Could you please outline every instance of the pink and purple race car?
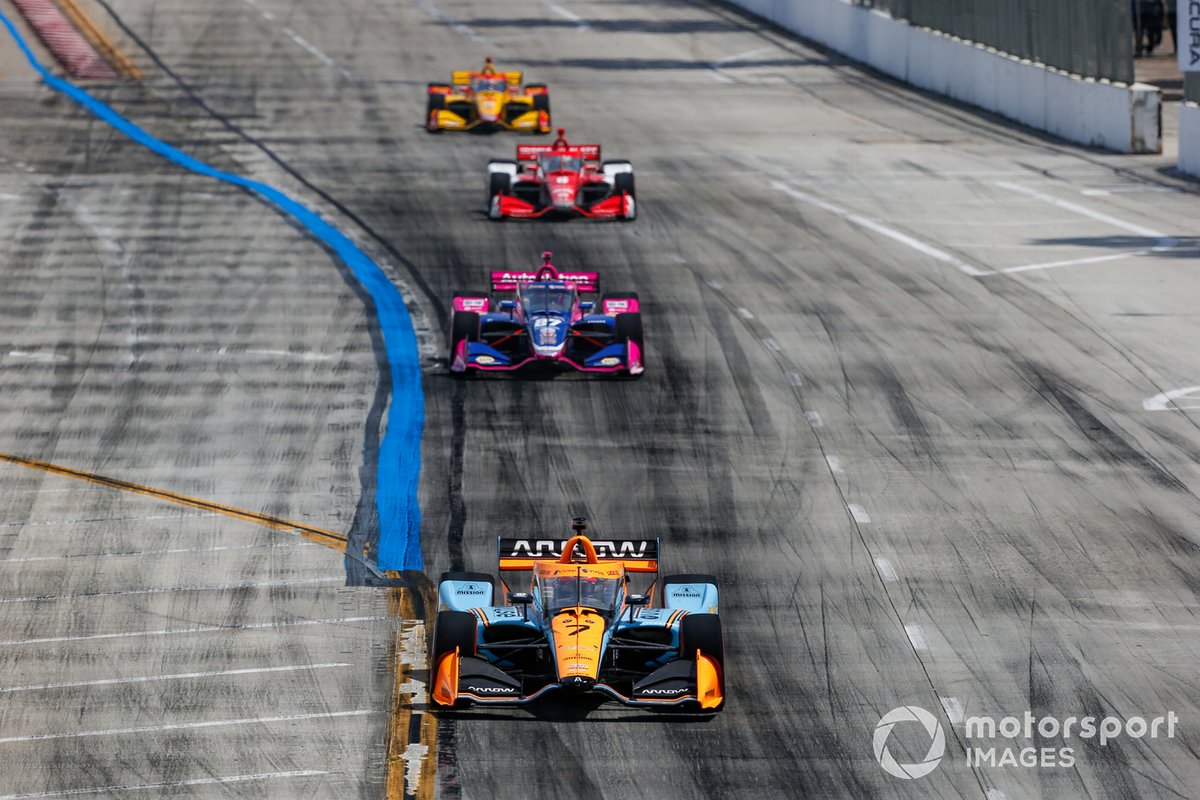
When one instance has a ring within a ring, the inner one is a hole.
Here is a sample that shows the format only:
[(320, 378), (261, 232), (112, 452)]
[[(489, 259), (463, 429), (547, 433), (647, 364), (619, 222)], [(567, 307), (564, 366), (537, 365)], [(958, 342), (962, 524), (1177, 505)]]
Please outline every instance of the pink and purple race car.
[(551, 264), (551, 253), (545, 252), (542, 266), (537, 271), (510, 270), (492, 271), (490, 293), (454, 294), (450, 328), (450, 370), (455, 373), (515, 371), (530, 368), (568, 368), (584, 372), (640, 377), (644, 370), (644, 336), (637, 293), (602, 293), (594, 300), (581, 300), (581, 295), (596, 296), (599, 291), (599, 275), (591, 272), (561, 272)]

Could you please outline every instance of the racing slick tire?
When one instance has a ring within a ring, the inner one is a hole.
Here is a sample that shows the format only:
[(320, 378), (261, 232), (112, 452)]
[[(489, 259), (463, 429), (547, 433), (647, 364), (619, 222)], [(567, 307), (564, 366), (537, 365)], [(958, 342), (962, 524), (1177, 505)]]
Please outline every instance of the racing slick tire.
[(476, 652), (477, 617), (473, 613), (448, 610), (441, 610), (437, 615), (433, 637), (432, 656), (432, 664), (435, 669), (445, 654), (454, 652), (457, 647), (459, 654), (465, 656), (474, 656)]
[[(646, 363), (646, 358), (644, 340), (644, 332), (640, 312), (616, 314), (614, 337), (618, 342), (625, 342), (632, 341), (637, 344), (640, 351), (643, 368)], [(642, 373), (638, 373), (634, 378), (640, 377)]]
[[(426, 123), (426, 127), (429, 133), (441, 133), (441, 128), (436, 122), (436, 112), (445, 108), (445, 95), (443, 94), (430, 92), (427, 96)], [(429, 84), (429, 89), (440, 88), (440, 84)]]
[(715, 614), (687, 614), (682, 619), (680, 629), (680, 657), (689, 660), (696, 660), (697, 651), (715, 660), (719, 666), (720, 689), (723, 696), (725, 691), (725, 653), (722, 628), (719, 616)]
[[(641, 354), (643, 367), (645, 366), (646, 360), (644, 341), (644, 334), (640, 312), (617, 314), (615, 320), (615, 333), (614, 338), (619, 342), (633, 341), (637, 344)], [(641, 376), (640, 373), (631, 377), (637, 378)]]
[(495, 580), (493, 576), (487, 573), (458, 571), (448, 571), (442, 573), (438, 582), (439, 588), (442, 582), (450, 581), (479, 582), (486, 583), (490, 589), (490, 593), (487, 599), (486, 605), (490, 605), (494, 602)]
[(526, 92), (530, 89), (542, 89), (542, 93), (536, 94), (532, 96), (532, 109), (538, 111), (545, 111), (548, 115), (550, 112), (550, 99), (547, 88), (544, 84), (531, 84), (526, 86)]
[(626, 194), (634, 201), (631, 212), (621, 218), (627, 221), (631, 221), (636, 218), (636, 199), (635, 182), (633, 173), (621, 173), (614, 176), (613, 181), (613, 194), (620, 196)]
[(627, 292), (625, 293), (605, 293), (599, 296), (595, 302), (594, 308), (598, 314), (604, 307), (604, 303), (609, 300), (631, 299), (639, 302), (639, 295), (635, 292)]
[[(460, 341), (477, 341), (479, 336), (480, 316), (477, 312), (455, 311), (452, 316), (451, 327), (449, 357), (452, 362)], [(469, 369), (460, 374), (468, 377), (471, 373)]]
[(512, 176), (506, 172), (489, 172), (488, 203), (488, 214), (490, 219), (501, 219), (498, 196), (510, 194), (512, 180)]
[(675, 574), (664, 577), (661, 582), (664, 594), (667, 586), (674, 584), (708, 584), (717, 585), (717, 580), (714, 576), (707, 574)]

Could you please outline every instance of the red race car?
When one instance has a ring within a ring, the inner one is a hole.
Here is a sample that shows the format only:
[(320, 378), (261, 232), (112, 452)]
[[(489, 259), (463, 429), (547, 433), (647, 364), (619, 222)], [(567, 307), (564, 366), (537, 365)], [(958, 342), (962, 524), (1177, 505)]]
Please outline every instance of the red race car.
[(564, 138), (565, 131), (560, 128), (553, 145), (517, 145), (515, 161), (489, 161), (487, 171), (488, 193), (488, 214), (491, 219), (518, 218), (538, 218), (546, 215), (631, 220), (637, 216), (633, 167), (628, 161), (601, 161), (599, 144), (572, 145)]

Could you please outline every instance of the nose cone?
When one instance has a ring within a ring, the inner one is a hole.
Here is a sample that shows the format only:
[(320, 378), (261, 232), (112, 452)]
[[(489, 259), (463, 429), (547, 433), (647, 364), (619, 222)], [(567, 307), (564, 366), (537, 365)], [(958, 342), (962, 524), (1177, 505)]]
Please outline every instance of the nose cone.
[(547, 181), (548, 192), (552, 203), (558, 210), (567, 210), (574, 207), (579, 187), (579, 178), (576, 173), (568, 171), (561, 171), (550, 174)]
[(492, 122), (497, 120), (501, 111), (501, 97), (500, 93), (492, 91), (479, 92), (476, 97), (477, 109), (480, 118), (485, 121)]
[(590, 689), (596, 682), (601, 655), (601, 648), (605, 627), (604, 618), (593, 609), (584, 607), (565, 608), (556, 614), (552, 622), (552, 628), (559, 683), (566, 688)]
[(533, 319), (531, 325), (531, 337), (535, 352), (540, 357), (552, 357), (560, 355), (565, 347), (568, 331), (568, 326), (565, 319), (555, 316), (541, 316)]

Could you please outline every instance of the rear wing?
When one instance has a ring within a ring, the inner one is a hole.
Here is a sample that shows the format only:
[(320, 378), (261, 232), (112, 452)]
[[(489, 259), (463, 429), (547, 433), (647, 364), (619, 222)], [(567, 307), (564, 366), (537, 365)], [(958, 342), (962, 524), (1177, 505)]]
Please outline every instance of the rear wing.
[(601, 157), (601, 148), (599, 144), (572, 145), (557, 148), (552, 144), (526, 144), (517, 146), (516, 150), (518, 162), (534, 162), (540, 154), (553, 152), (559, 155), (577, 157), (591, 161), (599, 161)]
[[(557, 560), (561, 557), (563, 548), (569, 540), (525, 539), (500, 537), (498, 541), (499, 571), (532, 570), (537, 561)], [(620, 561), (629, 572), (658, 573), (658, 568), (660, 544), (658, 538), (649, 540), (590, 540), (600, 561)], [(576, 553), (582, 558), (584, 554), (577, 544)]]
[[(468, 88), (473, 77), (484, 74), (476, 71), (464, 70), (457, 70), (452, 72), (452, 82), (458, 90)], [(506, 81), (510, 91), (519, 89), (523, 80), (523, 73), (519, 71), (498, 72), (498, 71), (494, 73), (494, 77), (503, 77)]]
[[(537, 271), (517, 270), (491, 271), (492, 292), (507, 292), (516, 291), (519, 283), (528, 283), (539, 279)], [(587, 272), (559, 272), (556, 278), (549, 279), (575, 284), (576, 288), (582, 292), (595, 293), (599, 291), (599, 273)]]

